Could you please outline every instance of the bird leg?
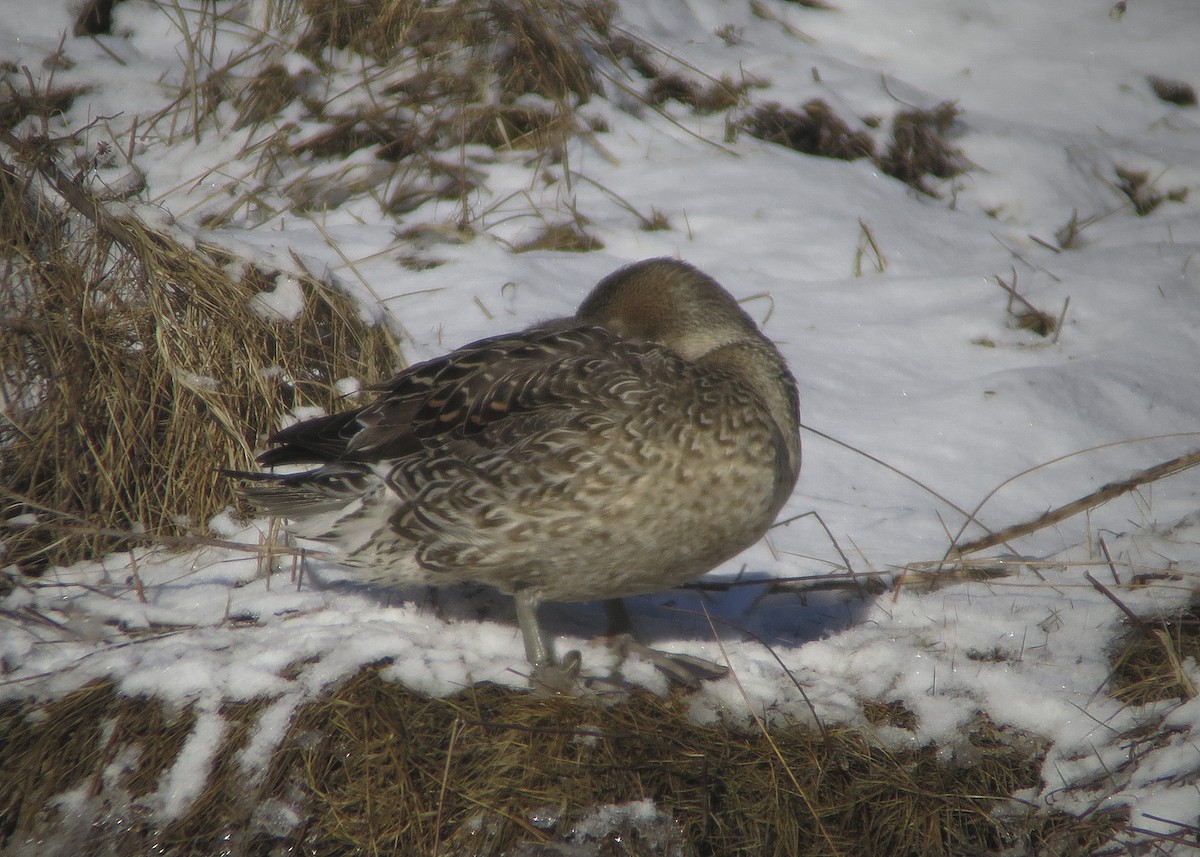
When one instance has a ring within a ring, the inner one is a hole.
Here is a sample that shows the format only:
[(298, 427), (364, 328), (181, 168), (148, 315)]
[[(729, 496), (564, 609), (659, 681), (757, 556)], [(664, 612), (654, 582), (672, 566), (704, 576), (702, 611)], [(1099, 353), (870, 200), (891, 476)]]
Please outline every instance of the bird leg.
[(554, 659), (551, 643), (546, 637), (540, 625), (537, 614), (538, 602), (528, 588), (521, 587), (515, 591), (514, 596), (517, 620), (522, 633), (527, 659), (535, 668), (552, 664)]
[(705, 659), (685, 654), (671, 653), (651, 648), (637, 641), (634, 636), (632, 618), (627, 607), (622, 599), (605, 599), (604, 605), (609, 627), (609, 635), (614, 641), (616, 649), (623, 658), (633, 652), (647, 659), (672, 682), (693, 690), (699, 688), (699, 681), (722, 678), (729, 672), (727, 667)]
[(633, 634), (633, 625), (631, 613), (622, 598), (611, 598), (604, 600), (603, 604), (608, 625), (608, 634), (613, 637)]
[(556, 662), (551, 641), (543, 631), (537, 616), (538, 600), (527, 587), (518, 587), (514, 593), (517, 620), (522, 633), (527, 658), (533, 668), (530, 681), (540, 688), (555, 693), (566, 694), (573, 692), (580, 670), (581, 658), (577, 651), (568, 652), (561, 664)]
[[(657, 650), (640, 643), (634, 638), (632, 618), (623, 599), (605, 599), (604, 605), (608, 621), (608, 632), (614, 648), (623, 659), (633, 652), (649, 661), (672, 682), (690, 689), (698, 689), (700, 681), (721, 678), (729, 672), (725, 666), (694, 656)], [(513, 594), (518, 624), (522, 632), (527, 658), (533, 668), (530, 681), (539, 688), (553, 693), (568, 694), (575, 691), (580, 672), (581, 659), (578, 651), (567, 652), (560, 664), (555, 658), (551, 641), (542, 628), (537, 613), (539, 601), (528, 588), (518, 587)]]

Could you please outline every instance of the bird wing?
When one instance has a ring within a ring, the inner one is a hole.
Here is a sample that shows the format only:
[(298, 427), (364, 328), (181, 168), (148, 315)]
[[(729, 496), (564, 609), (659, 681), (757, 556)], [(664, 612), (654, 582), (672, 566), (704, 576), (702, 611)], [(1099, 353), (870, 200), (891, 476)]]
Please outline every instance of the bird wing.
[[(379, 398), (365, 406), (301, 422), (272, 435), (267, 441), (274, 446), (257, 458), (264, 467), (292, 463), (377, 462), (398, 460), (453, 440), (475, 436), (514, 416), (558, 405), (571, 393), (583, 354), (603, 354), (618, 341), (602, 328), (569, 326), (563, 322), (554, 322), (522, 332), (479, 340), (433, 360), (415, 364), (378, 387)], [(573, 371), (563, 372), (564, 365), (574, 366)]]

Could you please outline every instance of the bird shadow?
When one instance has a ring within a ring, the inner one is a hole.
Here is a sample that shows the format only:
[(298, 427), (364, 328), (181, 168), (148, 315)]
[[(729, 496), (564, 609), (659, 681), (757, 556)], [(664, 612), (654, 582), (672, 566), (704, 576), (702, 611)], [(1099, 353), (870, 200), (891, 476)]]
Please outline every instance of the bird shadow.
[[(741, 574), (736, 581), (705, 578), (702, 584), (624, 599), (632, 619), (634, 635), (644, 644), (659, 645), (672, 641), (710, 642), (719, 639), (755, 639), (766, 646), (793, 648), (852, 627), (862, 621), (878, 594), (854, 587), (779, 591), (775, 579), (766, 575)], [(385, 606), (411, 605), (430, 612), (445, 622), (492, 621), (516, 625), (514, 599), (485, 584), (459, 583), (442, 586), (380, 584), (329, 572), (309, 575), (308, 584), (317, 590), (363, 594)], [(571, 603), (545, 603), (539, 611), (544, 630), (556, 637), (601, 637), (610, 633), (608, 616), (601, 601)]]

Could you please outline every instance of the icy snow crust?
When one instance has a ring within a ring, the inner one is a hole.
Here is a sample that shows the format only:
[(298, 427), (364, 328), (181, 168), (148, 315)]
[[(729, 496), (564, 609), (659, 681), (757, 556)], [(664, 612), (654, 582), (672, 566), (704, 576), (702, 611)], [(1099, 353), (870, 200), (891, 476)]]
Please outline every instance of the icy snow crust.
[[(377, 316), (374, 292), (406, 332), (405, 357), (414, 363), (471, 340), (570, 312), (596, 280), (627, 261), (669, 254), (693, 262), (738, 295), (787, 355), (801, 386), (804, 422), (898, 469), (968, 511), (1008, 478), (1053, 459), (1064, 459), (1005, 485), (978, 513), (992, 529), (1022, 520), (1200, 445), (1200, 112), (1160, 102), (1145, 81), (1152, 73), (1200, 84), (1200, 18), (1191, 0), (1131, 4), (1120, 19), (1094, 0), (1021, 0), (1000, 4), (842, 0), (826, 13), (766, 0), (778, 21), (754, 17), (746, 3), (662, 1), (624, 4), (627, 27), (708, 74), (751, 74), (770, 82), (752, 97), (794, 108), (819, 96), (847, 120), (955, 100), (962, 112), (956, 140), (974, 169), (924, 197), (871, 165), (807, 157), (746, 137), (724, 144), (724, 116), (695, 117), (678, 104), (629, 112), (600, 99), (586, 108), (610, 130), (570, 149), (570, 167), (642, 212), (663, 211), (673, 228), (652, 233), (590, 181), (544, 186), (517, 156), (499, 155), (474, 206), (485, 214), (478, 239), (427, 250), (446, 264), (418, 273), (398, 265), (397, 224), (363, 198), (318, 216), (288, 215), (204, 236), (290, 270), (292, 249), (314, 270), (331, 272)], [(881, 741), (952, 744), (976, 712), (1052, 739), (1043, 796), (1129, 758), (1116, 735), (1175, 706), (1123, 707), (1103, 692), (1121, 612), (1082, 577), (1089, 570), (1142, 616), (1177, 611), (1191, 596), (1200, 561), (1196, 476), (1192, 470), (1013, 544), (1026, 560), (1001, 579), (862, 595), (850, 589), (771, 595), (770, 580), (844, 572), (838, 550), (810, 516), (776, 527), (766, 540), (712, 573), (711, 581), (756, 580), (723, 593), (671, 592), (633, 602), (639, 629), (657, 645), (729, 662), (738, 677), (708, 684), (694, 698), (697, 718), (756, 711), (810, 719), (800, 692), (762, 645), (717, 622), (720, 646), (703, 611), (756, 632), (788, 666), (823, 722), (862, 722), (859, 699), (898, 700), (918, 715), (917, 730), (881, 729)], [(220, 702), (267, 695), (276, 699), (242, 757), (249, 770), (262, 769), (296, 706), (367, 663), (390, 657), (389, 676), (436, 695), (482, 680), (524, 686), (521, 639), (505, 600), (469, 588), (439, 593), (364, 587), (337, 566), (310, 560), (299, 577), (286, 560), (268, 577), (252, 553), (213, 545), (182, 554), (139, 550), (136, 564), (147, 602), (138, 601), (128, 555), (58, 570), (3, 603), (10, 617), (27, 607), (58, 622), (0, 624), (4, 697), (57, 696), (97, 678), (115, 678), (123, 691), (196, 706), (198, 725), (163, 787), (162, 818), (176, 817), (199, 790), (221, 736)], [(907, 564), (939, 561), (964, 518), (939, 498), (860, 454), (807, 433), (800, 485), (780, 520), (817, 511), (857, 571), (891, 575)], [(90, 135), (120, 140), (135, 116), (157, 111), (183, 78), (181, 35), (166, 7), (134, 0), (116, 6), (117, 35), (95, 41), (67, 39), (72, 68), (56, 70), (56, 82), (96, 84), (63, 121), (65, 130), (105, 116)], [(174, 215), (178, 229), (199, 236), (202, 215), (218, 207), (248, 133), (223, 129), (192, 139), (146, 139), (133, 158), (147, 180), (146, 201)], [(1172, 831), (1149, 815), (1196, 823), (1200, 699), (1168, 713), (1182, 732), (1115, 780), (1109, 803), (1137, 805), (1136, 826)], [(49, 0), (0, 20), (1, 55), (46, 76), (42, 63), (70, 28), (73, 3)], [(602, 252), (511, 254), (504, 245), (529, 239), (544, 223), (531, 206), (551, 211), (572, 197), (606, 247)], [(1113, 186), (1116, 165), (1146, 170), (1165, 187), (1190, 187), (1193, 197), (1138, 218)], [(573, 604), (549, 611), (550, 624), (595, 672), (612, 665), (607, 651), (580, 635), (603, 629), (595, 608)], [(1014, 276), (1022, 296), (1054, 316), (1070, 300), (1062, 332), (1052, 341), (1014, 327), (995, 276)], [(1081, 220), (1107, 212), (1062, 253), (1044, 247), (1076, 211)], [(229, 542), (257, 544), (264, 522), (249, 527), (222, 516), (212, 529)], [(865, 226), (883, 252), (887, 266), (852, 274)], [(284, 289), (255, 311), (294, 318), (300, 296)], [(430, 202), (404, 223), (451, 221), (454, 202)], [(634, 661), (623, 674), (661, 692), (662, 678)], [(1130, 589), (1133, 573), (1173, 572), (1171, 577)], [(237, 50), (244, 35), (232, 30), (218, 38), (217, 52)], [(1097, 546), (1102, 536), (1118, 563), (1116, 583)]]

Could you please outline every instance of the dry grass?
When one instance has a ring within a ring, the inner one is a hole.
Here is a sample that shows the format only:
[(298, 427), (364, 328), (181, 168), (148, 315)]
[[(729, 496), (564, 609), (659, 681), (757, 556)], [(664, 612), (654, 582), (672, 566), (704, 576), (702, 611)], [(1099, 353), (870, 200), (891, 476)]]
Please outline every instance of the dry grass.
[(1196, 690), (1184, 667), (1185, 661), (1200, 662), (1200, 603), (1194, 602), (1178, 616), (1127, 622), (1127, 630), (1113, 645), (1110, 653), (1111, 667), (1108, 693), (1129, 705), (1141, 705), (1168, 700), (1186, 700), (1196, 696)]
[[(562, 181), (567, 197), (572, 179), (567, 143), (578, 137), (590, 140), (604, 121), (586, 110), (593, 98), (623, 94), (615, 103), (655, 108), (672, 99), (701, 114), (726, 111), (746, 101), (746, 92), (763, 83), (749, 76), (715, 78), (623, 31), (614, 24), (615, 4), (604, 0), (556, 0), (552, 2), (460, 0), (432, 3), (390, 0), (272, 0), (269, 30), (253, 35), (242, 51), (218, 65), (199, 47), (188, 57), (190, 86), (138, 129), (174, 140), (180, 135), (231, 131), (246, 142), (235, 163), (219, 174), (234, 176), (202, 204), (206, 226), (256, 222), (286, 210), (320, 212), (356, 199), (372, 199), (393, 216), (405, 216), (434, 201), (455, 203), (458, 225), (468, 227), (484, 216), (473, 208), (487, 193), (484, 182), (488, 164), (503, 152), (533, 167), (538, 180)], [(188, 33), (187, 43), (202, 46), (214, 40), (207, 31)], [(220, 11), (202, 20), (202, 28), (218, 29)], [(299, 63), (284, 48), (294, 48), (310, 62)], [(244, 32), (245, 20), (230, 25)]]
[(821, 157), (851, 160), (875, 155), (874, 139), (864, 130), (853, 131), (848, 124), (838, 116), (827, 103), (815, 98), (804, 105), (801, 112), (786, 109), (773, 103), (757, 107), (736, 123), (738, 128), (759, 139), (779, 144), (803, 153)]
[(518, 253), (540, 250), (546, 250), (570, 252), (587, 252), (604, 248), (603, 242), (585, 232), (578, 223), (572, 222), (547, 224), (535, 237), (515, 246), (514, 251)]
[(885, 702), (875, 700), (865, 699), (860, 701), (865, 718), (871, 723), (878, 726), (890, 726), (906, 730), (913, 730), (917, 728), (918, 722), (917, 715), (900, 700), (893, 700)]
[(938, 193), (927, 184), (926, 176), (942, 179), (952, 178), (967, 169), (962, 152), (947, 141), (959, 114), (957, 106), (950, 102), (943, 102), (929, 109), (912, 109), (900, 112), (893, 118), (891, 139), (886, 150), (877, 162), (882, 170), (925, 194), (937, 197)]
[[(220, 712), (229, 727), (212, 766), (213, 775), (184, 818), (164, 828), (152, 822), (153, 809), (166, 796), (158, 794), (163, 774), (174, 764), (198, 720), (191, 709), (174, 710), (155, 699), (122, 697), (109, 682), (97, 682), (35, 710), (15, 702), (0, 707), (0, 733), (7, 737), (0, 747), (0, 847), (19, 846), (35, 833), (36, 853), (61, 855), (76, 854), (141, 855), (153, 847), (163, 853), (185, 853), (188, 844), (223, 834), (209, 825), (227, 822), (245, 812), (245, 793), (235, 785), (244, 777), (235, 754), (244, 746), (264, 701), (225, 705)], [(61, 807), (54, 798), (73, 790), (78, 801), (73, 808)]]
[(890, 139), (883, 153), (878, 152), (865, 120), (859, 130), (855, 130), (823, 100), (815, 99), (806, 103), (800, 111), (790, 110), (773, 103), (757, 106), (739, 119), (730, 122), (726, 140), (732, 141), (740, 131), (809, 155), (847, 160), (870, 157), (883, 172), (930, 196), (940, 196), (929, 183), (927, 178), (949, 179), (965, 171), (967, 164), (962, 152), (948, 142), (960, 110), (953, 104), (947, 101), (926, 110), (912, 109), (902, 111), (893, 116)]
[(1181, 203), (1186, 201), (1189, 191), (1185, 185), (1163, 191), (1156, 188), (1156, 181), (1151, 179), (1149, 172), (1119, 166), (1115, 168), (1116, 188), (1128, 198), (1138, 216), (1145, 216), (1153, 212), (1164, 202), (1168, 201)]
[[(72, 844), (70, 830), (116, 857), (144, 853), (149, 845), (166, 854), (211, 853), (228, 846), (236, 853), (500, 855), (570, 841), (574, 824), (602, 805), (650, 799), (674, 822), (670, 834), (683, 854), (993, 854), (1051, 835), (1101, 845), (1122, 822), (1117, 814), (1105, 820), (1014, 811), (1008, 794), (1037, 787), (1044, 742), (979, 717), (952, 755), (932, 747), (889, 751), (865, 733), (839, 727), (820, 733), (785, 723), (766, 736), (750, 727), (692, 722), (686, 696), (660, 698), (641, 691), (607, 709), (578, 699), (547, 698), (482, 684), (443, 700), (426, 697), (380, 678), (377, 668), (368, 668), (298, 712), (266, 776), (252, 781), (235, 761), (262, 708), (261, 702), (229, 707), (222, 713), (230, 725), (206, 789), (185, 816), (159, 829), (146, 817), (147, 785), (158, 781), (196, 721), (190, 711), (167, 713), (156, 702), (124, 699), (106, 682), (88, 686), (42, 709), (12, 704), (0, 710), (0, 727), (13, 738), (0, 746), (0, 807), (4, 808), (0, 842), (13, 846), (35, 831), (46, 840)], [(92, 799), (82, 817), (54, 809), (51, 797), (84, 783)], [(911, 724), (902, 707), (877, 704), (878, 719), (900, 729)]]
[[(405, 214), (434, 199), (460, 201), (463, 224), (472, 218), (465, 200), (482, 182), (465, 152), (472, 147), (527, 152), (530, 159), (547, 165), (562, 162), (568, 140), (592, 129), (578, 109), (603, 91), (604, 76), (617, 77), (636, 43), (611, 31), (615, 6), (602, 0), (412, 2), (408, 0), (276, 0), (271, 7), (272, 31), (263, 33), (240, 54), (217, 68), (206, 68), (202, 57), (193, 58), (197, 83), (151, 121), (150, 127), (194, 128), (220, 121), (225, 107), (230, 105), (255, 157), (254, 169), (229, 186), (233, 201), (209, 212), (207, 222), (216, 225), (278, 205), (306, 210), (336, 207), (353, 196), (374, 196), (393, 214)], [(288, 71), (276, 45), (294, 46), (312, 66)], [(349, 53), (360, 70), (353, 74), (335, 52)], [(373, 154), (374, 162), (348, 156), (363, 152)]]
[(374, 380), (395, 369), (399, 356), (394, 338), (385, 327), (364, 323), (352, 298), (310, 277), (298, 278), (305, 310), (292, 321), (254, 310), (258, 298), (284, 286), (285, 274), (242, 264), (213, 248), (189, 248), (131, 216), (112, 216), (60, 168), (44, 140), (9, 138), (16, 160), (0, 163), (0, 263), (7, 288), (0, 290), (0, 448), (0, 521), (4, 560), (30, 572), (119, 549), (127, 542), (113, 533), (149, 538), (197, 532), (233, 499), (215, 469), (247, 465), (255, 446), (292, 404), (337, 405), (334, 382), (347, 376)]
[(1051, 338), (1051, 342), (1057, 342), (1067, 308), (1065, 304), (1058, 317), (1036, 307), (1017, 290), (1017, 272), (1013, 268), (1009, 282), (997, 274), (993, 279), (1008, 296), (1006, 311), (1011, 320), (1012, 325), (1018, 329), (1029, 331), (1040, 337)]
[(136, 761), (126, 760), (119, 788), (132, 800), (152, 793), (161, 772), (175, 759), (195, 721), (191, 712), (169, 713), (161, 703), (145, 699), (130, 699), (116, 694), (111, 685), (96, 683), (41, 708), (34, 720), (21, 704), (9, 703), (0, 709), (0, 733), (6, 736), (0, 744), (0, 770), (5, 771), (0, 809), (0, 842), (12, 842), (13, 833), (38, 829), (54, 814), (52, 798), (82, 786), (85, 799), (112, 798), (111, 785), (104, 780), (105, 768), (113, 764), (123, 749), (136, 748)]
[(745, 100), (747, 92), (760, 83), (753, 79), (733, 80), (729, 75), (703, 83), (699, 83), (678, 73), (670, 72), (653, 72), (646, 93), (647, 102), (656, 106), (668, 100), (674, 100), (691, 107), (696, 113), (709, 114), (729, 110), (739, 105)]
[(1148, 78), (1148, 82), (1155, 95), (1164, 102), (1186, 107), (1197, 105), (1197, 95), (1195, 89), (1191, 84), (1184, 81), (1152, 75)]
[[(11, 129), (29, 116), (49, 116), (66, 111), (78, 97), (88, 92), (90, 88), (85, 86), (53, 86), (42, 91), (18, 88), (5, 78), (0, 94), (0, 129), (5, 130)], [(13, 74), (17, 69), (0, 68), (0, 75)]]

